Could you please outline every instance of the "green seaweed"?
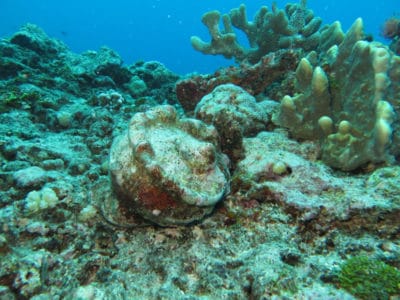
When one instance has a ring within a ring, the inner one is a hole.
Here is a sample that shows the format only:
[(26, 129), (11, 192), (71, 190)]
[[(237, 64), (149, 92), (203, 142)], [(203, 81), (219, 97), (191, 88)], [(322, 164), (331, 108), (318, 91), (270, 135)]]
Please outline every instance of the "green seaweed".
[(339, 280), (340, 286), (355, 296), (361, 299), (378, 300), (389, 299), (390, 296), (400, 294), (400, 271), (397, 269), (379, 260), (365, 256), (356, 256), (346, 260), (341, 269), (339, 276)]
[(37, 101), (40, 99), (40, 95), (38, 91), (24, 92), (19, 91), (17, 88), (6, 91), (0, 91), (0, 112), (5, 112), (10, 110), (14, 108), (21, 108), (23, 103), (32, 103)]

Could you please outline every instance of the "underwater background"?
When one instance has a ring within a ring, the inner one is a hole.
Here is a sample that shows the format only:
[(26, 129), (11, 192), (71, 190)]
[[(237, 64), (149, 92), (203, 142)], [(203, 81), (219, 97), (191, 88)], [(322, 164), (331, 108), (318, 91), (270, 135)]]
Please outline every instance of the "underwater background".
[[(265, 5), (270, 7), (274, 1), (264, 1), (260, 0), (250, 1), (194, 1), (169, 1), (165, 0), (149, 1), (138, 1), (118, 0), (111, 2), (103, 0), (97, 1), (82, 1), (74, 0), (68, 1), (34, 0), (29, 2), (22, 0), (2, 0), (0, 4), (0, 36), (10, 35), (22, 25), (29, 22), (37, 25), (44, 29), (49, 35), (65, 42), (72, 51), (79, 53), (90, 49), (95, 50), (104, 45), (113, 49), (121, 55), (125, 63), (130, 64), (138, 60), (157, 60), (161, 62), (174, 72), (181, 74), (196, 72), (204, 73), (215, 71), (218, 67), (230, 64), (225, 59), (205, 56), (192, 50), (189, 39), (194, 33), (205, 39), (209, 38), (206, 27), (199, 20), (205, 12), (216, 9), (226, 14), (232, 7), (237, 7), (242, 3), (246, 4), (250, 21), (260, 6)], [(380, 29), (385, 20), (399, 12), (399, 4), (397, 0), (374, 1), (370, 0), (362, 1), (329, 0), (323, 1), (309, 0), (306, 5), (323, 19), (323, 24), (329, 24), (337, 20), (341, 22), (343, 30), (347, 30), (357, 17), (362, 17), (365, 25), (365, 32), (373, 35), (375, 39), (382, 40)], [(279, 7), (284, 7), (286, 1), (280, 0), (276, 2)]]
[[(108, 299), (191, 300), (286, 300), (291, 299), (354, 300), (395, 300), (400, 298), (400, 23), (398, 1), (277, 1), (200, 1), (20, 1), (0, 0), (0, 300)], [(225, 12), (224, 23), (218, 20)]]

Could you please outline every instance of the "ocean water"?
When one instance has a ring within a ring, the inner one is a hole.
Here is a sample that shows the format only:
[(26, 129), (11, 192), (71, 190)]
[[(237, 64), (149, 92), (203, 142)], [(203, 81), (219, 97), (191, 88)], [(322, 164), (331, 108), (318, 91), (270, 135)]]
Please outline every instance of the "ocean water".
[[(194, 72), (209, 73), (222, 66), (234, 63), (221, 57), (206, 56), (192, 49), (189, 39), (191, 35), (196, 35), (207, 41), (209, 37), (207, 30), (200, 20), (204, 12), (216, 9), (226, 13), (232, 8), (238, 7), (242, 3), (246, 4), (250, 21), (261, 4), (270, 7), (273, 1), (254, 0), (250, 1), (234, 1), (208, 0), (204, 1), (184, 0), (169, 0), (133, 1), (123, 0), (107, 1), (103, 0), (95, 1), (80, 1), (76, 0), (64, 1), (40, 0), (0, 0), (0, 36), (4, 37), (12, 34), (22, 25), (26, 23), (33, 23), (42, 27), (49, 36), (58, 38), (66, 43), (72, 51), (79, 53), (88, 50), (95, 50), (104, 45), (108, 46), (117, 51), (128, 65), (139, 60), (156, 60), (161, 62), (174, 72), (181, 74)], [(322, 17), (324, 24), (339, 20), (346, 31), (358, 16), (363, 18), (366, 33), (371, 33), (376, 39), (383, 41), (379, 33), (384, 20), (400, 12), (400, 6), (398, 0), (375, 1), (369, 0), (362, 1), (328, 0), (324, 1), (310, 0), (306, 3), (318, 16)], [(278, 7), (283, 8), (287, 1), (278, 0)]]

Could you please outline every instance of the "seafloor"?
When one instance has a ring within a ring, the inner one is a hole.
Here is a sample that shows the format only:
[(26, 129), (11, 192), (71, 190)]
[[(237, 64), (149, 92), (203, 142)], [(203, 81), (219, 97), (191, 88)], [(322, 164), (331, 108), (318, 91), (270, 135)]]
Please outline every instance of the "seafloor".
[[(270, 125), (264, 131), (244, 139), (244, 154), (232, 171), (230, 192), (205, 219), (186, 226), (160, 227), (138, 219), (137, 225), (115, 224), (105, 217), (102, 206), (104, 195), (111, 193), (108, 165), (109, 152), (113, 139), (124, 131), (133, 115), (160, 104), (172, 105), (183, 115), (184, 111), (177, 100), (174, 88), (179, 77), (157, 62), (138, 62), (130, 66), (124, 66), (119, 56), (108, 48), (77, 54), (72, 53), (60, 42), (48, 37), (37, 27), (30, 25), (24, 32), (0, 41), (0, 189), (0, 299), (353, 299), (343, 274), (343, 264), (351, 257), (367, 257), (398, 269), (400, 262), (400, 166), (395, 164), (369, 167), (350, 174), (331, 169), (318, 160), (319, 147), (317, 142), (298, 142), (290, 138), (284, 129)], [(271, 167), (277, 160), (285, 162), (287, 169), (281, 172), (271, 172)], [(383, 294), (372, 299), (385, 299), (388, 294)], [(378, 283), (374, 288), (383, 289)]]

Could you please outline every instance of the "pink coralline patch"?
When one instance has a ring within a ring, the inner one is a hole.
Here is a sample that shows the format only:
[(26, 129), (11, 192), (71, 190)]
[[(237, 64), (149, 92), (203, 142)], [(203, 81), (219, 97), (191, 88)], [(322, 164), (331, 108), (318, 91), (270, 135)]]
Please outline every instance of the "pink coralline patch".
[(216, 85), (212, 86), (209, 81), (210, 81), (212, 75), (196, 75), (189, 78), (179, 81), (176, 86), (176, 94), (181, 104), (186, 111), (193, 111), (197, 103), (202, 97), (210, 92)]
[(252, 209), (260, 206), (260, 205), (259, 201), (258, 201), (254, 199), (249, 199), (251, 200), (242, 201), (238, 203), (244, 208), (247, 209)]
[(176, 201), (168, 194), (154, 187), (142, 187), (138, 193), (138, 197), (143, 206), (150, 210), (158, 210), (162, 211), (166, 209), (175, 208), (177, 205)]

